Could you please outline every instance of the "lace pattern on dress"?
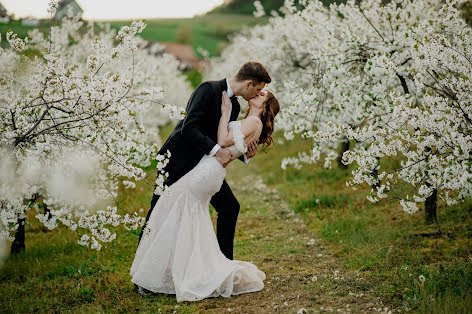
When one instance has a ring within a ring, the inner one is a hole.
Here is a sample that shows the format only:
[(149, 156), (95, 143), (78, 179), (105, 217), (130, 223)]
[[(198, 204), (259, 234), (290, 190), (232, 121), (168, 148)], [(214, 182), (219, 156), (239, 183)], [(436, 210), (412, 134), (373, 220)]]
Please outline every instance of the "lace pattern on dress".
[(229, 129), (233, 131), (234, 145), (237, 150), (242, 154), (245, 154), (247, 151), (247, 147), (244, 140), (244, 136), (241, 129), (241, 122), (240, 120), (238, 121), (231, 121), (229, 124)]

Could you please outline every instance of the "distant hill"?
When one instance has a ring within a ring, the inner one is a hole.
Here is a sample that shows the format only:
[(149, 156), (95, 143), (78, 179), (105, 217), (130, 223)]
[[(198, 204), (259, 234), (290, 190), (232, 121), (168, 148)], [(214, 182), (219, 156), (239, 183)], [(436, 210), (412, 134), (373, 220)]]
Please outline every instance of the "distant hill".
[[(206, 14), (218, 13), (233, 14), (252, 14), (255, 10), (254, 4), (254, 0), (225, 0), (225, 2), (211, 11)], [(278, 10), (283, 4), (285, 0), (260, 0), (267, 14), (269, 14), (273, 10)], [(324, 4), (328, 5), (334, 2), (339, 2), (337, 3), (345, 2), (345, 0), (321, 0)], [(299, 1), (295, 1), (296, 4)]]
[[(226, 0), (223, 4), (210, 11), (209, 14), (216, 13), (221, 13), (242, 14), (251, 14), (256, 10), (253, 4), (255, 0)], [(263, 5), (266, 12), (268, 13), (272, 10), (278, 10), (283, 4), (285, 0), (261, 0), (262, 5)]]

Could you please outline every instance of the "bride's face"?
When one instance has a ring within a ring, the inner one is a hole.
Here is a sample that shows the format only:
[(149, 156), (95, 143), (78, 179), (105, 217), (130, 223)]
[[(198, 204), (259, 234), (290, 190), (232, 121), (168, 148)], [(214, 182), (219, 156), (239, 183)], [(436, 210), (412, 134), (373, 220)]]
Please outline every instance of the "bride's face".
[(248, 105), (252, 108), (258, 109), (262, 109), (267, 99), (268, 95), (267, 91), (261, 91), (256, 97), (252, 98), (248, 101)]

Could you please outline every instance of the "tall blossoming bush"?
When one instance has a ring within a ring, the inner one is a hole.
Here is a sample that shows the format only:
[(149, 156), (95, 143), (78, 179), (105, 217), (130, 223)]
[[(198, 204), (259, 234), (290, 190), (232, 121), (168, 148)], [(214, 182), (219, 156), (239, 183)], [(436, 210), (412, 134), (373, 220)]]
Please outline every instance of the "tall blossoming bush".
[[(5, 37), (12, 48), (0, 49), (0, 238), (12, 240), (12, 253), (24, 249), (24, 226), (27, 212), (44, 206), (48, 209), (45, 213), (39, 212), (34, 216), (50, 230), (61, 224), (78, 233), (80, 244), (96, 249), (117, 237), (108, 228), (121, 225), (128, 229), (136, 229), (144, 223), (144, 218), (121, 208), (115, 201), (119, 184), (133, 188), (136, 180), (148, 180), (151, 188), (155, 184), (155, 194), (164, 190), (165, 166), (170, 155), (158, 155), (158, 126), (168, 121), (169, 117), (178, 118), (184, 115), (184, 97), (190, 93), (190, 88), (178, 70), (179, 62), (169, 55), (156, 57), (138, 48), (142, 40), (138, 35), (146, 25), (141, 22), (134, 22), (129, 26), (124, 26), (116, 33), (107, 26), (97, 30), (93, 24), (85, 25), (76, 18), (71, 17), (62, 21), (61, 26), (52, 26), (49, 36), (35, 30), (22, 40), (10, 31)], [(147, 179), (143, 168), (149, 166), (153, 160), (157, 160), (158, 176), (157, 181)], [(58, 2), (51, 1), (49, 12), (53, 15)], [(27, 57), (26, 50), (35, 51), (35, 57)]]

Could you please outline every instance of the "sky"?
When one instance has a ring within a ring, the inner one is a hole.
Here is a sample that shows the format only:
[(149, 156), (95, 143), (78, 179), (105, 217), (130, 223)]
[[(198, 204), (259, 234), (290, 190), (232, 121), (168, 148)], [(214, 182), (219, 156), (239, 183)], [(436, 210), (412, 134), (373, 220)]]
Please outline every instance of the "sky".
[[(107, 20), (126, 19), (149, 18), (188, 17), (204, 13), (221, 4), (224, 0), (75, 0), (84, 10), (83, 18), (87, 20)], [(3, 5), (9, 14), (14, 14), (16, 18), (26, 17), (47, 18), (47, 7), (50, 0), (0, 0)]]

